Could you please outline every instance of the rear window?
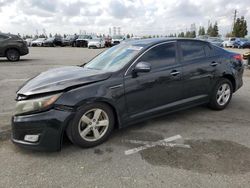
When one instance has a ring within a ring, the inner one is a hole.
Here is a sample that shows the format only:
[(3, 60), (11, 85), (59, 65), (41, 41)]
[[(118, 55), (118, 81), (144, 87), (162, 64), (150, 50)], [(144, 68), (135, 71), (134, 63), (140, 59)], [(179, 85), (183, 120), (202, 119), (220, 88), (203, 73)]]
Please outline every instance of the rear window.
[(181, 43), (180, 41), (180, 46), (182, 57), (182, 61), (188, 61), (192, 60), (206, 57), (204, 46), (204, 43), (200, 42), (188, 41), (182, 41)]

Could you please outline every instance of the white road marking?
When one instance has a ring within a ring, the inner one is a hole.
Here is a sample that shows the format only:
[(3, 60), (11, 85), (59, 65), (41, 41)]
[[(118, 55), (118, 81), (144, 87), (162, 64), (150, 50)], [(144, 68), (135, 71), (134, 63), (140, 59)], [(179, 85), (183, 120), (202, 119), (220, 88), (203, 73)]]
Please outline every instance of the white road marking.
[(131, 149), (125, 151), (125, 155), (130, 155), (138, 152), (152, 147), (159, 146), (176, 147), (187, 148), (191, 148), (190, 145), (183, 144), (171, 143), (167, 143), (183, 138), (179, 135), (176, 135), (165, 139), (153, 142), (146, 141), (128, 140), (127, 142), (134, 144), (143, 144), (143, 146), (141, 146)]

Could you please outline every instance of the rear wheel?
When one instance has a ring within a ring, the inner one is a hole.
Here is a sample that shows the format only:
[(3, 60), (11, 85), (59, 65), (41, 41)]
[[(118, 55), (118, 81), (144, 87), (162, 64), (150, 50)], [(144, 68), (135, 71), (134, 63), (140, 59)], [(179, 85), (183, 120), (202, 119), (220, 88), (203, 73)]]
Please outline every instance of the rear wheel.
[(20, 54), (18, 50), (14, 49), (10, 49), (6, 52), (6, 56), (8, 60), (13, 62), (18, 61), (19, 61), (20, 58)]
[(228, 80), (223, 78), (217, 83), (212, 93), (212, 94), (209, 105), (212, 109), (217, 110), (223, 110), (229, 103), (232, 97), (233, 89), (231, 81)]
[(66, 132), (69, 138), (72, 142), (73, 143), (81, 147), (92, 147), (100, 144), (107, 140), (112, 131), (114, 127), (114, 117), (112, 109), (108, 106), (102, 103), (96, 103), (88, 105), (87, 105), (78, 111), (75, 117), (72, 122), (68, 127)]

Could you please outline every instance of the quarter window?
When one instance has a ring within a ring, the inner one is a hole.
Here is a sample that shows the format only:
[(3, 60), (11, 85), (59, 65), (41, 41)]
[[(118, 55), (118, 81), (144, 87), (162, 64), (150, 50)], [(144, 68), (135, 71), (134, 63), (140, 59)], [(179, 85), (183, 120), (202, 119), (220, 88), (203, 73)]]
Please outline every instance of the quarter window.
[(140, 58), (138, 62), (143, 61), (150, 63), (152, 67), (152, 69), (159, 68), (161, 68), (175, 63), (176, 61), (176, 50), (175, 43), (167, 43), (165, 44), (159, 45), (155, 47), (154, 47), (147, 52)]
[(180, 42), (180, 46), (182, 54), (182, 61), (188, 61), (192, 60), (206, 57), (205, 51), (204, 48), (204, 44), (200, 42), (187, 41), (185, 42)]

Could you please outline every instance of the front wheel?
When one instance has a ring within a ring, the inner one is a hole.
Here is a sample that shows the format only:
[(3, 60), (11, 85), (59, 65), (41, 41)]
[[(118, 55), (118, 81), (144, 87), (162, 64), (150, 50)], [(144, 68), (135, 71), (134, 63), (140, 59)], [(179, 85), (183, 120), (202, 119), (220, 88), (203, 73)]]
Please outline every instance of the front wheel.
[(230, 81), (227, 79), (221, 79), (216, 85), (212, 93), (209, 105), (210, 107), (211, 108), (215, 110), (223, 110), (229, 103), (232, 97), (233, 89), (231, 81)]
[(93, 103), (95, 104), (91, 104), (87, 105), (81, 109), (77, 112), (75, 117), (72, 122), (68, 127), (66, 131), (67, 134), (69, 138), (72, 142), (73, 143), (83, 148), (92, 147), (100, 144), (107, 140), (112, 131), (114, 127), (114, 115), (112, 110), (108, 105), (101, 103)]
[(19, 61), (20, 57), (20, 53), (15, 49), (10, 49), (6, 52), (6, 56), (8, 60), (13, 62), (18, 61)]

